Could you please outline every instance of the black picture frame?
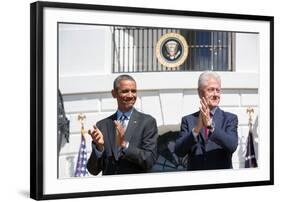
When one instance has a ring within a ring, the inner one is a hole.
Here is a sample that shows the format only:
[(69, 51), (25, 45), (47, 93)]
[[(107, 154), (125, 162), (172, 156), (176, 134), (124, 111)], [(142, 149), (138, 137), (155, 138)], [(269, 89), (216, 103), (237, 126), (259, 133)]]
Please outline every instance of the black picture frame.
[[(223, 13), (205, 12), (201, 12), (178, 10), (127, 7), (98, 5), (52, 2), (33, 2), (30, 7), (30, 69), (30, 90), (31, 94), (30, 101), (30, 123), (31, 121), (30, 130), (30, 197), (37, 200), (70, 198), (100, 196), (145, 193), (179, 191), (235, 187), (255, 186), (264, 185), (274, 185), (274, 94), (274, 17), (270, 16), (244, 15)], [(193, 185), (185, 185), (161, 187), (154, 187), (112, 190), (94, 191), (58, 193), (46, 194), (44, 191), (44, 160), (44, 124), (43, 120), (45, 111), (44, 110), (44, 59), (44, 8), (64, 9), (95, 11), (101, 11), (124, 12), (132, 14), (164, 15), (168, 17), (171, 16), (182, 16), (201, 17), (221, 19), (230, 19), (261, 22), (269, 23), (269, 58), (270, 62), (269, 67), (269, 88), (270, 93), (268, 110), (270, 117), (269, 125), (270, 125), (268, 133), (269, 137), (269, 172), (269, 178), (263, 180), (239, 182), (216, 183)]]

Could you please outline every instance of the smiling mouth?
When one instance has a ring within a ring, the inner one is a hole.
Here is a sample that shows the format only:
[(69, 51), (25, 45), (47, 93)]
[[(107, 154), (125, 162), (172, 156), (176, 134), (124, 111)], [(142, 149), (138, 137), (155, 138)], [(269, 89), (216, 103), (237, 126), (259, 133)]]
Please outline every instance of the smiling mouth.
[(133, 99), (131, 100), (124, 100), (124, 103), (134, 103), (136, 101)]

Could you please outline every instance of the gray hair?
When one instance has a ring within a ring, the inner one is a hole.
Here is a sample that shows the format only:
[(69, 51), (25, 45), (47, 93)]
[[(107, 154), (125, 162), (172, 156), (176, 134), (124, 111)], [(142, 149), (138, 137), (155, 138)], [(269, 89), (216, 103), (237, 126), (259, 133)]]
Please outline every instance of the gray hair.
[(124, 75), (120, 75), (114, 80), (113, 87), (114, 90), (118, 89), (120, 81), (124, 80), (128, 80), (133, 81), (136, 83), (136, 82), (133, 77), (129, 75), (123, 74)]
[(215, 73), (217, 72), (210, 71), (206, 71), (202, 73), (201, 73), (198, 80), (198, 90), (202, 89), (203, 86), (207, 84), (205, 83), (210, 79), (208, 78), (212, 78), (219, 82), (221, 82), (221, 78), (220, 78), (219, 74)]

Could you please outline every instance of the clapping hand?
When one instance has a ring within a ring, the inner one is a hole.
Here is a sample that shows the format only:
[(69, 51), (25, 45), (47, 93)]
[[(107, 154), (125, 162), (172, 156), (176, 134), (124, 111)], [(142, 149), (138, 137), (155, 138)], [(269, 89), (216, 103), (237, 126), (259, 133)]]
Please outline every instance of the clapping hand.
[(211, 124), (210, 110), (208, 102), (209, 102), (207, 98), (203, 97), (202, 98), (200, 101), (201, 106), (200, 108), (200, 112), (202, 120), (203, 126), (206, 127), (210, 126)]
[(116, 139), (117, 145), (123, 148), (125, 144), (124, 133), (125, 135), (125, 128), (123, 128), (121, 123), (118, 121), (114, 121), (116, 130)]
[(93, 141), (99, 151), (102, 151), (104, 146), (104, 140), (103, 135), (99, 129), (94, 125), (93, 126), (93, 131), (89, 130), (88, 133), (90, 135), (91, 135)]
[(200, 130), (204, 127), (206, 127), (210, 125), (211, 123), (210, 111), (208, 103), (208, 99), (207, 99), (203, 97), (202, 98), (200, 101), (201, 107), (199, 109), (199, 115), (197, 123), (194, 129), (194, 131), (197, 135), (198, 134)]

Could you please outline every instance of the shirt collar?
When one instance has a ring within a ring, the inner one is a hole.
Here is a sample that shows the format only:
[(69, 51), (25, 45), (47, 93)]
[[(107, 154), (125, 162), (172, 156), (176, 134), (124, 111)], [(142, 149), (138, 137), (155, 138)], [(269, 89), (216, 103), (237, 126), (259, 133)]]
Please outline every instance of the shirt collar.
[(210, 112), (212, 115), (213, 117), (218, 107), (214, 107), (216, 108), (213, 108)]
[(124, 113), (119, 110), (117, 110), (117, 119), (118, 121), (123, 114), (128, 118), (126, 119), (130, 119), (130, 117), (133, 111), (133, 107), (132, 109)]

